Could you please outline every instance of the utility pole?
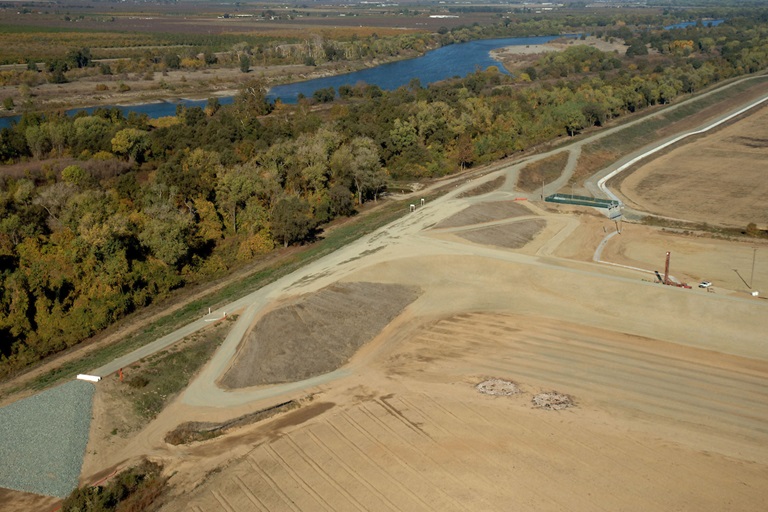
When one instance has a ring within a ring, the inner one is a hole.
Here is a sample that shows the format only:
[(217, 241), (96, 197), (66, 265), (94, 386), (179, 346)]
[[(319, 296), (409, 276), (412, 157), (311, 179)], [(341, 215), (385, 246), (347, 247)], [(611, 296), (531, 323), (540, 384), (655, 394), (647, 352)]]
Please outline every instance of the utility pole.
[(752, 289), (754, 273), (757, 247), (753, 247), (753, 259), (751, 272), (750, 283), (750, 289)]

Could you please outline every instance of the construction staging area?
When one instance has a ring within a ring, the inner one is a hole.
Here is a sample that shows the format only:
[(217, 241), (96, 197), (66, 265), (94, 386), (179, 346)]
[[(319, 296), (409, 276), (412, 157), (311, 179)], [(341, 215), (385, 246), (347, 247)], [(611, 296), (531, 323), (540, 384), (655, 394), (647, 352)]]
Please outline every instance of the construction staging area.
[[(111, 434), (109, 404), (100, 386), (114, 384), (114, 374), (98, 384), (81, 482), (93, 482), (144, 457), (164, 463), (171, 487), (163, 511), (509, 510), (544, 511), (680, 510), (687, 511), (762, 510), (768, 500), (768, 389), (767, 302), (749, 292), (768, 285), (768, 244), (758, 239), (726, 239), (626, 222), (616, 235), (617, 222), (592, 208), (525, 199), (516, 191), (516, 164), (449, 183), (450, 191), (391, 224), (259, 290), (230, 311), (239, 315), (226, 340), (188, 388), (144, 429), (126, 438)], [(171, 445), (165, 437), (183, 422), (225, 422), (290, 402), (298, 406), (209, 440)], [(621, 193), (628, 200), (652, 196), (648, 180), (623, 181)], [(698, 283), (707, 279), (715, 292), (658, 283)], [(328, 344), (343, 361), (324, 366)], [(695, 187), (687, 200), (697, 201)]]

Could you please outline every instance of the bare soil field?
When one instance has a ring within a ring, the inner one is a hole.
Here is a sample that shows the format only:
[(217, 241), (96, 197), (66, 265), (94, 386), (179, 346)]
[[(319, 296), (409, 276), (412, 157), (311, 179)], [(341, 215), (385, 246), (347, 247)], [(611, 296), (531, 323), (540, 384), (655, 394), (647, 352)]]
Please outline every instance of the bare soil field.
[(768, 226), (768, 209), (765, 205), (765, 198), (768, 193), (768, 170), (764, 167), (768, 155), (768, 132), (764, 129), (768, 121), (768, 107), (763, 107), (741, 121), (671, 150), (636, 169), (622, 180), (619, 191), (632, 208), (662, 216), (730, 227), (744, 227), (751, 221), (764, 228)]
[[(768, 244), (752, 241), (733, 241), (719, 240), (692, 235), (684, 236), (671, 232), (664, 232), (654, 228), (624, 224), (621, 236), (614, 236), (604, 248), (602, 260), (663, 273), (665, 262), (666, 251), (671, 251), (671, 261), (670, 272), (679, 279), (695, 286), (702, 280), (711, 281), (715, 293), (746, 293), (749, 287), (743, 282), (753, 280), (754, 287), (759, 290), (768, 290)], [(753, 255), (755, 259), (755, 269), (752, 275)], [(706, 290), (695, 290), (704, 294)], [(655, 280), (652, 275), (648, 279)]]
[[(639, 509), (712, 510), (757, 508), (765, 497), (762, 484), (768, 455), (761, 423), (766, 416), (764, 381), (768, 374), (767, 362), (757, 362), (543, 318), (489, 313), (470, 313), (447, 317), (423, 328), (353, 383), (316, 398), (328, 406), (322, 415), (280, 431), (281, 435), (255, 444), (245, 457), (214, 476), (194, 492), (167, 506), (166, 510), (500, 510), (512, 507), (523, 510), (618, 510), (633, 502)], [(560, 412), (534, 408), (533, 395), (554, 390), (572, 395), (577, 406)], [(485, 396), (474, 387), (490, 376), (513, 380), (522, 392), (511, 396)]]
[[(413, 283), (426, 291), (398, 320), (351, 359), (349, 377), (313, 388), (314, 402), (307, 408), (241, 431), (239, 437), (191, 445), (178, 468), (205, 463), (198, 456), (230, 450), (235, 456), (163, 508), (169, 510), (498, 510), (514, 505), (521, 510), (614, 510), (623, 508), (691, 510), (753, 509), (767, 498), (762, 483), (768, 463), (765, 384), (768, 377), (768, 356), (761, 342), (760, 301), (741, 301), (697, 291), (652, 285), (635, 273), (620, 270), (618, 276), (593, 265), (562, 266), (557, 259), (526, 258), (488, 248), (470, 256), (430, 254), (428, 238), (421, 238), (407, 259), (376, 252), (370, 265), (361, 264), (353, 279)], [(475, 387), (491, 377), (513, 382), (520, 392), (504, 396), (487, 396)], [(538, 407), (533, 398), (541, 394), (568, 396), (574, 405), (561, 411)], [(667, 242), (649, 227), (627, 243), (628, 248), (642, 242), (661, 250)], [(597, 219), (585, 216), (594, 230), (603, 232)], [(701, 250), (700, 259), (713, 258), (712, 252)], [(574, 243), (585, 239), (574, 230)]]

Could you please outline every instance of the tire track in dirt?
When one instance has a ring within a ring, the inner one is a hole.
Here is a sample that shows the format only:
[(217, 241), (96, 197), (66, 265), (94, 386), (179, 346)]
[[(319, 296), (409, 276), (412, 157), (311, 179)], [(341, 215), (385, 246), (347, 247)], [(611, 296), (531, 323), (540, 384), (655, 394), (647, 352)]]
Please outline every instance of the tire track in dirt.
[[(298, 486), (303, 493), (296, 497), (310, 497), (326, 511), (335, 511), (335, 507), (331, 504), (315, 490), (314, 486), (307, 482), (303, 475), (307, 472), (300, 472), (296, 465), (293, 464), (277, 450), (276, 446), (279, 442), (264, 445), (264, 452), (276, 462), (282, 469)], [(310, 509), (299, 505), (300, 509), (305, 510), (314, 510), (315, 508)]]
[(472, 336), (481, 344), (498, 346), (500, 339), (511, 338), (505, 341), (521, 346), (529, 346), (533, 352), (536, 348), (546, 349), (550, 355), (564, 353), (581, 354), (581, 362), (593, 361), (605, 363), (608, 367), (619, 363), (643, 372), (654, 373), (661, 378), (669, 372), (668, 368), (673, 362), (677, 374), (698, 387), (706, 387), (711, 391), (727, 398), (726, 403), (736, 399), (748, 398), (758, 403), (768, 403), (768, 389), (764, 387), (765, 378), (768, 374), (737, 373), (720, 369), (710, 365), (701, 364), (696, 361), (686, 361), (653, 351), (634, 347), (622, 342), (601, 341), (596, 336), (588, 339), (569, 334), (568, 345), (561, 342), (562, 331), (538, 328), (535, 335), (514, 336), (502, 329), (494, 330), (474, 322), (463, 325), (459, 322), (444, 322), (456, 327), (442, 332), (446, 336), (438, 341), (442, 343), (449, 343), (459, 346), (466, 339)]
[[(382, 456), (382, 460), (378, 461), (374, 461), (366, 450), (352, 440), (348, 433), (346, 435), (334, 422), (330, 422), (326, 425), (333, 430), (335, 436), (344, 444), (355, 453), (367, 461), (374, 470), (376, 472), (387, 479), (397, 487), (403, 494), (407, 494), (411, 500), (406, 503), (401, 509), (411, 508), (414, 503), (420, 503), (424, 509), (430, 509), (430, 507), (420, 496), (403, 483), (403, 481), (410, 481), (411, 475), (396, 478), (393, 472), (392, 464), (387, 464), (388, 470), (382, 468), (385, 457)], [(375, 438), (369, 437), (369, 434), (363, 432), (362, 427), (351, 419), (346, 414), (342, 414), (339, 418), (346, 422), (352, 428), (356, 430), (370, 442), (374, 444), (378, 443), (379, 455), (381, 456), (381, 451), (386, 451), (395, 463), (406, 471), (419, 476), (417, 472), (390, 450), (386, 445), (379, 443)]]
[[(247, 459), (249, 463), (258, 473), (279, 499), (284, 506), (295, 512), (300, 512), (300, 510), (282, 489), (275, 480), (266, 469), (262, 468), (258, 461), (255, 453), (251, 453)], [(280, 465), (273, 460), (273, 466), (279, 467)], [(322, 505), (319, 502), (318, 505)]]
[[(435, 479), (438, 473), (454, 481), (456, 485), (466, 485), (466, 481), (463, 481), (445, 468), (435, 464), (435, 462), (421, 446), (419, 442), (415, 442), (407, 437), (408, 433), (413, 434), (413, 431), (404, 426), (405, 432), (397, 432), (396, 424), (404, 425), (399, 421), (393, 426), (367, 409), (363, 403), (353, 412), (358, 412), (371, 424), (378, 427), (396, 440), (401, 445), (405, 445), (409, 447), (407, 451), (408, 459), (402, 457), (406, 454), (397, 455), (402, 460), (420, 476), (419, 480), (426, 484), (420, 486), (420, 491), (432, 494), (426, 500), (429, 504), (429, 510), (448, 510), (463, 509), (462, 500), (458, 500), (449, 494), (442, 484), (443, 479)], [(357, 420), (358, 425), (370, 434), (370, 430)], [(428, 440), (425, 436), (417, 436), (420, 441)], [(433, 441), (429, 440), (429, 444), (435, 445)]]
[[(665, 472), (674, 467), (674, 474), (683, 472), (704, 483), (708, 480), (707, 469), (703, 469), (699, 463), (687, 462), (666, 450), (661, 451), (646, 443), (633, 440), (633, 436), (612, 437), (600, 436), (599, 439), (580, 429), (576, 428), (563, 432), (567, 437), (558, 432), (555, 437), (563, 439), (565, 447), (558, 447), (555, 459), (566, 453), (566, 449), (576, 445), (584, 448), (584, 458), (588, 458), (591, 467), (601, 467), (624, 468), (620, 478), (622, 496), (616, 496), (620, 500), (616, 507), (621, 508), (625, 494), (634, 495), (636, 502), (655, 502), (657, 506), (647, 506), (652, 510), (666, 510), (673, 509), (663, 496), (669, 497), (679, 495), (681, 490), (673, 477)], [(705, 503), (713, 503), (722, 497), (717, 487), (708, 486), (695, 492), (690, 498)], [(542, 411), (542, 416), (537, 419), (537, 425), (547, 427), (551, 430), (559, 431), (562, 421), (555, 424), (554, 419), (559, 415), (552, 415), (553, 421), (548, 420), (543, 416), (550, 413)], [(518, 417), (505, 408), (500, 408), (499, 415), (507, 422), (516, 423)], [(617, 483), (617, 475), (604, 475), (612, 483)], [(633, 445), (640, 446), (641, 450), (629, 450), (627, 440)], [(490, 422), (489, 428), (508, 432), (508, 429), (502, 429)], [(737, 488), (742, 497), (748, 498), (747, 494)], [(686, 508), (695, 511), (696, 507)], [(470, 407), (465, 401), (463, 405)]]
[[(500, 424), (487, 419), (483, 413), (477, 410), (479, 405), (461, 400), (460, 405), (471, 411), (486, 423), (486, 432), (496, 432), (495, 437), (511, 431), (524, 433), (518, 438), (523, 446), (549, 446), (551, 453), (536, 454), (543, 461), (536, 468), (552, 465), (559, 482), (567, 481), (573, 490), (570, 494), (577, 495), (579, 490), (590, 486), (592, 478), (604, 480), (604, 485), (616, 486), (617, 491), (602, 498), (607, 501), (601, 505), (605, 511), (620, 510), (628, 497), (635, 503), (650, 502), (655, 505), (647, 508), (654, 510), (665, 510), (665, 504), (646, 494), (641, 483), (646, 482), (648, 488), (657, 488), (641, 466), (633, 467), (624, 449), (606, 443), (604, 438), (600, 438), (600, 444), (593, 445), (583, 439), (590, 439), (577, 429), (563, 427), (562, 419), (558, 424), (546, 420), (544, 415), (553, 413), (542, 410), (535, 420), (535, 429), (522, 422), (521, 417), (505, 407), (499, 407), (494, 413), (505, 420)], [(619, 477), (608, 474), (599, 474), (599, 468), (624, 468)], [(514, 425), (512, 429), (498, 427), (504, 423)], [(586, 503), (587, 508), (595, 509), (596, 504)], [(583, 472), (572, 472), (575, 467), (583, 468)], [(542, 478), (549, 478), (547, 474), (542, 471)], [(550, 439), (549, 443), (541, 439)], [(555, 412), (554, 417), (561, 416)]]
[[(511, 375), (515, 380), (530, 379), (534, 382), (549, 382), (572, 393), (577, 392), (611, 406), (648, 414), (668, 422), (678, 418), (689, 427), (726, 437), (733, 430), (747, 440), (759, 442), (765, 438), (768, 411), (765, 379), (760, 379), (755, 367), (747, 373), (702, 365), (694, 358), (689, 362), (681, 362), (678, 356), (671, 358), (649, 349), (627, 349), (627, 344), (619, 342), (610, 345), (608, 340), (601, 340), (597, 349), (591, 340), (569, 332), (555, 334), (547, 332), (517, 336), (515, 341), (506, 340), (500, 345), (501, 333), (477, 326), (471, 319), (466, 322), (471, 334), (458, 327), (432, 329), (427, 338), (418, 337), (415, 341), (434, 348), (441, 344), (440, 356), (460, 358), (469, 366), (494, 374)], [(472, 354), (496, 351), (493, 361)], [(462, 354), (458, 348), (472, 346), (469, 340), (474, 340), (476, 347)], [(442, 335), (433, 336), (436, 330)], [(562, 340), (564, 333), (568, 343)], [(485, 338), (482, 331), (490, 336)]]
[(347, 490), (348, 482), (340, 482), (341, 473), (323, 469), (307, 451), (299, 445), (296, 438), (305, 438), (308, 432), (301, 432), (301, 435), (291, 436), (284, 437), (286, 444), (290, 445), (296, 452), (299, 457), (311, 471), (313, 471), (328, 485), (313, 485), (313, 489), (321, 495), (320, 489), (332, 488), (341, 498), (334, 496), (327, 496), (326, 502), (337, 510), (347, 510), (356, 511), (365, 510), (369, 509)]
[[(481, 428), (477, 428), (477, 432), (491, 444), (494, 440), (503, 439), (509, 435), (509, 431), (516, 431), (516, 429), (505, 428), (502, 434), (493, 436), (489, 434), (490, 430), (494, 423), (489, 420), (484, 413), (479, 412), (468, 403), (462, 400), (458, 400), (452, 404), (461, 407), (470, 413), (468, 417), (475, 417), (485, 425)], [(545, 457), (543, 455), (535, 455), (536, 463), (531, 464), (527, 464), (527, 471), (539, 475), (538, 481), (543, 482), (552, 480), (552, 475), (547, 473), (544, 468), (549, 468), (555, 459)], [(544, 500), (557, 507), (557, 509), (565, 511), (570, 510), (569, 506), (560, 499), (543, 494), (537, 493), (531, 489), (528, 493), (533, 497)], [(578, 502), (581, 507), (588, 505), (594, 510), (597, 505), (588, 503), (581, 497), (574, 494), (572, 497), (572, 503)], [(519, 449), (524, 449), (527, 445), (525, 438), (520, 438), (521, 442), (518, 445)], [(510, 424), (516, 425), (518, 430), (523, 427), (515, 420), (507, 424), (507, 428)], [(558, 475), (558, 479), (562, 479), (566, 478), (565, 474)], [(558, 457), (562, 457), (563, 452), (558, 452)], [(538, 441), (533, 445), (539, 446)], [(562, 481), (557, 484), (563, 485)], [(535, 436), (540, 436), (537, 432)]]
[[(307, 432), (310, 439), (316, 446), (322, 450), (329, 459), (334, 461), (341, 469), (357, 481), (367, 492), (367, 494), (374, 497), (373, 501), (369, 498), (362, 501), (369, 504), (374, 501), (380, 503), (393, 511), (401, 510), (364, 477), (359, 470), (352, 468), (349, 463), (334, 450), (313, 431), (311, 430)], [(378, 507), (373, 507), (377, 510), (381, 509)]]
[(265, 506), (263, 502), (256, 496), (238, 474), (234, 478), (234, 479), (238, 486), (242, 491), (248, 498), (252, 506), (257, 508), (259, 511), (269, 512), (269, 508)]
[[(420, 401), (418, 405), (410, 402), (410, 407), (428, 421), (430, 425), (442, 431), (446, 435), (440, 442), (453, 447), (452, 451), (456, 452), (455, 447), (460, 446), (465, 448), (459, 453), (466, 453), (461, 459), (455, 452), (446, 460), (437, 462), (454, 463), (459, 459), (462, 466), (478, 474), (495, 475), (501, 486), (501, 481), (505, 481), (506, 486), (514, 482), (514, 473), (510, 471), (510, 463), (506, 460), (502, 460), (486, 455), (485, 451), (464, 441), (464, 439), (470, 439), (476, 436), (475, 425), (469, 424), (465, 420), (453, 421), (444, 419), (437, 419), (434, 412), (431, 414), (424, 410), (430, 406), (424, 404)], [(481, 432), (482, 436), (486, 440), (489, 447), (499, 444), (500, 440), (508, 444), (513, 444), (509, 442), (510, 434), (508, 433), (500, 437), (489, 437)]]
[(258, 494), (261, 500), (269, 511), (276, 510), (289, 510), (286, 507), (286, 498), (275, 489), (275, 482), (267, 478), (248, 456), (243, 463), (243, 467), (239, 472), (242, 476), (238, 475), (239, 478), (246, 478), (250, 485), (244, 480), (243, 481), (254, 494)]
[(226, 498), (220, 493), (214, 490), (212, 494), (219, 504), (224, 511), (229, 512), (235, 512), (234, 508), (230, 505)]

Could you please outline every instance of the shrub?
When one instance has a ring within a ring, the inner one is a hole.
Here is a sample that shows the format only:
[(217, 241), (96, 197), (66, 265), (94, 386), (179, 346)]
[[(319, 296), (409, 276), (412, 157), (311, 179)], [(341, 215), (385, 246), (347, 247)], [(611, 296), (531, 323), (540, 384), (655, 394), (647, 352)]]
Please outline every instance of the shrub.
[(151, 510), (154, 502), (164, 490), (167, 479), (161, 475), (162, 465), (144, 459), (140, 464), (121, 472), (105, 485), (89, 487), (87, 486), (76, 489), (64, 500), (60, 510), (64, 512), (86, 512), (119, 511), (123, 512), (146, 511)]

